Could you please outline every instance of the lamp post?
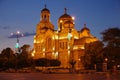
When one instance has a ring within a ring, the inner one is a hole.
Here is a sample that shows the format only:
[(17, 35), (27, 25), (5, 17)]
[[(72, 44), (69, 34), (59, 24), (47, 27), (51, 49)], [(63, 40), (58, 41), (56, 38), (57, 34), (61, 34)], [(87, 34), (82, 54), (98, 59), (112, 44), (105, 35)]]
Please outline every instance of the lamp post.
[(16, 34), (16, 39), (17, 39), (15, 47), (16, 51), (16, 53), (19, 53), (20, 52), (19, 47), (19, 39), (20, 31), (17, 31)]
[(104, 60), (103, 67), (103, 71), (106, 72), (107, 70), (107, 64), (108, 58), (105, 58)]
[(18, 54), (16, 53), (19, 53), (19, 39), (20, 31), (17, 31), (16, 34), (16, 38), (17, 40), (15, 46), (16, 56), (16, 60), (15, 69), (17, 72), (18, 64)]

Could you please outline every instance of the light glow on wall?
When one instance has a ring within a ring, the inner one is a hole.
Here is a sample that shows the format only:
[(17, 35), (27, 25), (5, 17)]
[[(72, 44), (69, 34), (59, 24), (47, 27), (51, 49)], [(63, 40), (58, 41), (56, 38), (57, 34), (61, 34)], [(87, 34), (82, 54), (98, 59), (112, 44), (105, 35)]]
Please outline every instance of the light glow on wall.
[(58, 56), (58, 52), (57, 52), (54, 54), (55, 58), (56, 60)]
[(45, 53), (43, 53), (44, 58), (45, 57)]
[(53, 52), (55, 50), (54, 46), (53, 48)]
[(70, 45), (68, 45), (68, 51), (70, 49)]
[(54, 55), (54, 52), (52, 52), (52, 55)]
[(43, 52), (45, 52), (45, 48), (43, 48)]
[(68, 50), (68, 56), (70, 56), (70, 50)]
[(74, 46), (73, 48), (74, 50), (79, 48), (77, 47), (79, 46)]
[(55, 39), (53, 35), (52, 39), (54, 40)]
[(81, 49), (85, 49), (84, 45), (83, 47), (82, 45)]
[(32, 53), (32, 57), (36, 56), (35, 55), (35, 49)]

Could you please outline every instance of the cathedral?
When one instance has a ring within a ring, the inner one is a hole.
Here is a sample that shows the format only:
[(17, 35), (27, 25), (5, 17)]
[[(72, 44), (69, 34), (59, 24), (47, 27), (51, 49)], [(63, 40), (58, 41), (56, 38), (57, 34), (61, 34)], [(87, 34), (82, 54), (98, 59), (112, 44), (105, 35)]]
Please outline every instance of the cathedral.
[(84, 24), (82, 29), (78, 31), (75, 28), (74, 18), (70, 16), (67, 12), (66, 7), (64, 13), (59, 17), (58, 22), (58, 29), (56, 30), (54, 29), (54, 25), (51, 23), (50, 18), (50, 10), (46, 8), (46, 5), (41, 11), (40, 18), (40, 22), (37, 24), (36, 29), (36, 35), (34, 35), (34, 49), (32, 55), (34, 59), (44, 58), (51, 59), (56, 59), (60, 61), (61, 63), (60, 67), (63, 68), (70, 68), (70, 61), (72, 60), (76, 61), (75, 68), (78, 69), (84, 69), (84, 68), (81, 62), (81, 57), (84, 56), (85, 52), (85, 44), (88, 43), (93, 42), (99, 40), (91, 34), (89, 28), (87, 28), (86, 24)]

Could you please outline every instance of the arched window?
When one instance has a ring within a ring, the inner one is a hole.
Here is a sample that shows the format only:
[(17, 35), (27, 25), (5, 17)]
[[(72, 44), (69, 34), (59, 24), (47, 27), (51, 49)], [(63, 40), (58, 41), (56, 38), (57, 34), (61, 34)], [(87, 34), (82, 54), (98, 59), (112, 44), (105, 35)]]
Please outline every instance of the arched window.
[(44, 16), (44, 20), (46, 20), (47, 19), (45, 14)]
[(48, 42), (47, 48), (50, 49), (52, 49), (52, 38), (48, 38), (47, 42)]

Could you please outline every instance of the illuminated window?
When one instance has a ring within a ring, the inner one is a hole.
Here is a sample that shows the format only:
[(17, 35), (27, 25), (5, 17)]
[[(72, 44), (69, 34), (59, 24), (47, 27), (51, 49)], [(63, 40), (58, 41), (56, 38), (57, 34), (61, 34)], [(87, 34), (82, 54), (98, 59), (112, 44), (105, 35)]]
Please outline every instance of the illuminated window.
[(44, 17), (44, 20), (46, 20), (46, 14)]

